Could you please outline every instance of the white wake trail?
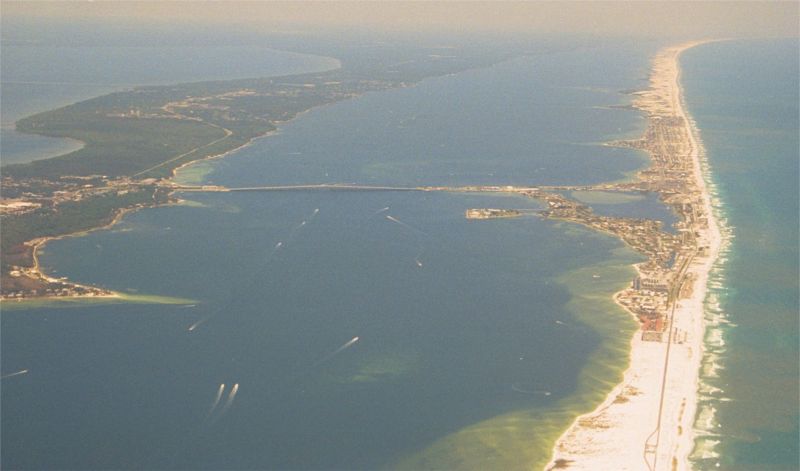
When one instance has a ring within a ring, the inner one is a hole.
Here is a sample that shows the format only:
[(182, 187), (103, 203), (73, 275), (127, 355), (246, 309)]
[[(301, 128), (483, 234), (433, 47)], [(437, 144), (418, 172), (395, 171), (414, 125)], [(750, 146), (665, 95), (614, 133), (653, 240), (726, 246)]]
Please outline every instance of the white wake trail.
[(226, 402), (220, 412), (219, 417), (223, 416), (231, 406), (238, 392), (239, 388), (239, 384), (237, 382), (232, 388), (227, 398)]
[(220, 402), (225, 388), (225, 384), (221, 383), (216, 394), (215, 399), (212, 404), (206, 416), (206, 420), (211, 417), (213, 413), (216, 409)]
[(1, 376), (0, 375), (0, 379), (4, 379), (9, 378), (16, 376), (27, 374), (29, 371), (28, 369), (24, 369), (19, 371)]
[(390, 215), (387, 215), (386, 218), (391, 221), (403, 226), (410, 230), (421, 234), (426, 236), (430, 235), (420, 230)]

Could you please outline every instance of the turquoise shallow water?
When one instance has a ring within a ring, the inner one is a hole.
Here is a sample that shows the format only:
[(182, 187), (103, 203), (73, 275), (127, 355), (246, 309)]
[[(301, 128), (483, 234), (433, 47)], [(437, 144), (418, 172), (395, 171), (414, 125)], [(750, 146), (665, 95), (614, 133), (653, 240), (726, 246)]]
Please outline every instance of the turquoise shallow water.
[[(592, 330), (581, 325), (565, 305), (571, 296), (554, 278), (572, 268), (607, 260), (617, 242), (582, 231), (570, 233), (532, 217), (486, 224), (464, 220), (463, 211), (469, 206), (536, 207), (517, 199), (412, 194), (252, 195), (201, 198), (204, 207), (165, 208), (134, 214), (114, 230), (50, 244), (43, 259), (60, 274), (118, 289), (195, 298), (196, 307), (128, 305), (10, 312), (3, 315), (3, 368), (28, 367), (31, 372), (16, 382), (4, 382), (4, 436), (4, 458), (15, 467), (161, 467), (374, 468), (469, 424), (508, 412), (553, 404), (574, 392), (578, 373), (600, 339)], [(241, 384), (235, 405), (217, 423), (203, 423), (219, 383)], [(373, 214), (384, 207), (413, 230)], [(360, 342), (332, 357), (331, 353), (357, 335)], [(202, 322), (193, 333), (186, 329), (198, 321)]]
[(708, 155), (716, 188), (718, 213), (731, 235), (728, 247), (712, 273), (710, 293), (707, 302), (709, 329), (704, 364), (701, 409), (697, 423), (699, 437), (693, 463), (700, 469), (796, 469), (800, 464), (798, 417), (798, 233), (798, 167), (800, 160), (798, 153), (798, 41), (794, 40), (734, 41), (703, 45), (686, 52), (682, 59), (684, 89), (689, 110), (697, 121)]
[[(194, 299), (192, 305), (99, 305), (3, 312), (2, 321), (2, 371), (30, 370), (2, 384), (3, 467), (11, 468), (175, 468), (372, 469), (393, 464), (423, 463), (438, 468), (524, 468), (547, 459), (554, 440), (576, 414), (591, 409), (624, 369), (630, 318), (615, 308), (609, 296), (631, 277), (626, 265), (635, 259), (617, 240), (569, 225), (527, 216), (512, 220), (468, 221), (462, 216), (469, 207), (538, 208), (535, 202), (515, 197), (411, 193), (320, 193), (185, 195), (192, 203), (132, 213), (111, 230), (51, 242), (41, 257), (49, 273), (122, 291)], [(640, 132), (643, 120), (631, 111), (607, 107), (627, 100), (617, 91), (641, 85), (653, 46), (611, 41), (513, 61), (317, 109), (284, 126), (281, 132), (189, 175), (207, 182), (240, 185), (321, 181), (400, 184), (535, 183), (583, 183), (617, 179), (643, 163), (641, 156), (629, 150), (600, 147), (595, 143)], [(489, 455), (456, 434), (478, 423), (485, 424), (481, 437), (503, 461), (485, 461)], [(654, 201), (630, 203), (632, 213), (665, 216)], [(221, 405), (208, 415), (221, 382), (226, 385)], [(602, 64), (610, 73), (600, 76), (589, 73)], [(239, 392), (225, 409), (233, 383)], [(608, 205), (607, 211), (624, 212), (623, 205)]]

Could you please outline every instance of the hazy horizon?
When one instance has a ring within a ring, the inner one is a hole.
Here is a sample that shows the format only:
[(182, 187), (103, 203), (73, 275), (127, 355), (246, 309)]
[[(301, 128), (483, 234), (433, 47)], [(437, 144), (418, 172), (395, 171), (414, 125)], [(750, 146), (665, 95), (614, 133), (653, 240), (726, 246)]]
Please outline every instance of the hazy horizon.
[(98, 20), (127, 23), (149, 22), (155, 25), (167, 23), (183, 26), (192, 25), (225, 24), (248, 30), (267, 32), (361, 31), (475, 33), (573, 33), (603, 36), (677, 37), (688, 38), (755, 37), (799, 36), (800, 5), (796, 2), (552, 2), (320, 2), (166, 1), (162, 2), (142, 1), (102, 2), (104, 1), (58, 2), (0, 1), (4, 18), (62, 19), (79, 21)]

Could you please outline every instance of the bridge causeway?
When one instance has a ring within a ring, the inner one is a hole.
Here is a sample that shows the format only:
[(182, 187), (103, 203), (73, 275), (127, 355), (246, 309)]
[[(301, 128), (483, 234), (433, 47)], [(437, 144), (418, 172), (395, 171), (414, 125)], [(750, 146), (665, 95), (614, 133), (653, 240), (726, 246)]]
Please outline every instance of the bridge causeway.
[[(538, 191), (546, 187), (485, 186), (462, 186), (458, 187), (444, 186), (426, 186), (414, 187), (333, 183), (335, 184), (280, 185), (273, 186), (229, 187), (211, 185), (197, 186), (179, 185), (169, 184), (168, 188), (175, 191), (203, 193), (220, 192), (265, 192), (288, 191), (372, 191), (395, 192), (449, 192), (502, 193), (521, 193)], [(551, 189), (572, 189), (569, 187), (547, 187)]]
[(378, 186), (347, 184), (311, 184), (309, 185), (292, 185), (270, 186), (239, 187), (205, 186), (173, 186), (172, 189), (185, 192), (259, 192), (282, 191), (390, 191), (432, 191), (424, 187), (406, 187)]

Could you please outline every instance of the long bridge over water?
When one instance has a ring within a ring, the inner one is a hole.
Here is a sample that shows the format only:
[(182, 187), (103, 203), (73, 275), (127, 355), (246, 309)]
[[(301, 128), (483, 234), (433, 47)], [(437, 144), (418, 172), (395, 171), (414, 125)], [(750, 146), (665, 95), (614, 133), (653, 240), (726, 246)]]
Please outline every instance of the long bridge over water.
[(189, 192), (265, 192), (288, 191), (354, 191), (429, 192), (481, 192), (504, 193), (521, 193), (541, 191), (566, 190), (580, 190), (597, 189), (597, 187), (581, 186), (565, 186), (555, 187), (551, 186), (535, 187), (501, 186), (424, 186), (414, 187), (396, 186), (330, 183), (323, 184), (284, 185), (266, 186), (238, 187), (228, 187), (213, 185), (194, 186), (186, 185), (170, 185), (169, 188), (176, 191)]
[[(211, 185), (197, 186), (172, 186), (173, 190), (187, 192), (258, 192), (281, 191), (302, 191), (319, 190), (342, 191), (435, 191), (428, 187), (405, 187), (383, 186), (376, 186), (352, 184), (308, 184), (304, 185), (257, 186), (249, 187), (227, 187)], [(442, 192), (447, 190), (439, 189)]]

